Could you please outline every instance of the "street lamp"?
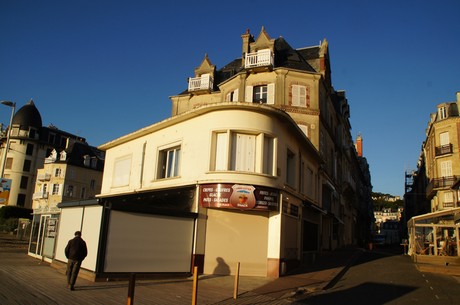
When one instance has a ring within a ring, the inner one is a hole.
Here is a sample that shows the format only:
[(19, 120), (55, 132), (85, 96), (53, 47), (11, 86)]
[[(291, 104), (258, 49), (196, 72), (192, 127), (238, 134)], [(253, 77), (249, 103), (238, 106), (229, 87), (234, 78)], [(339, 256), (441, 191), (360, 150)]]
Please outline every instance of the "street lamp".
[(10, 141), (9, 141), (12, 128), (12, 122), (15, 111), (16, 104), (15, 102), (7, 101), (1, 101), (1, 104), (5, 105), (9, 107), (12, 107), (12, 111), (9, 124), (6, 143), (6, 148), (4, 152), (2, 167), (0, 178), (3, 178), (5, 168), (6, 164), (7, 156), (8, 150), (9, 152)]

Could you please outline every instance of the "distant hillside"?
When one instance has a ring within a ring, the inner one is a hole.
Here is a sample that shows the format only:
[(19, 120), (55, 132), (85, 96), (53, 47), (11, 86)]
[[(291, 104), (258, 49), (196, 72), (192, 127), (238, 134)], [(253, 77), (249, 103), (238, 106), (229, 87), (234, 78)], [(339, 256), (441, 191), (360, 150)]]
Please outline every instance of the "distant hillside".
[(399, 197), (401, 196), (394, 196), (390, 194), (386, 194), (377, 192), (372, 192), (372, 200), (374, 207), (374, 211), (380, 211), (385, 208), (391, 208), (392, 211), (397, 211), (399, 207), (403, 207), (404, 205), (404, 201)]

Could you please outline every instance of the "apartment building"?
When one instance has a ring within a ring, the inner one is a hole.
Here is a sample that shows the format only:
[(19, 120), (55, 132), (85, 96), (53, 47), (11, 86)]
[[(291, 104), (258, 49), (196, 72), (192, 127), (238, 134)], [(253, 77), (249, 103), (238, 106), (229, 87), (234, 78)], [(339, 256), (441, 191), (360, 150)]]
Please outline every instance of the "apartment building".
[(422, 151), (417, 166), (417, 170), (410, 174), (406, 174), (406, 183), (405, 204), (409, 213), (406, 214), (407, 226), (407, 232), (409, 239), (409, 252), (418, 262), (433, 261), (438, 256), (443, 256), (443, 261), (448, 265), (449, 263), (458, 264), (460, 243), (459, 237), (460, 209), (459, 203), (460, 169), (459, 143), (460, 119), (459, 113), (460, 99), (460, 92), (456, 93), (456, 102), (445, 102), (437, 105), (437, 111), (431, 114), (426, 133), (426, 138), (422, 146)]
[(58, 205), (67, 202), (79, 202), (94, 199), (96, 195), (100, 193), (102, 182), (102, 176), (104, 164), (104, 153), (96, 148), (91, 146), (84, 142), (78, 142), (74, 140), (68, 139), (66, 147), (60, 151), (53, 149), (49, 155), (45, 158), (44, 167), (37, 170), (37, 176), (33, 198), (33, 215), (32, 228), (29, 247), (29, 255), (42, 259), (49, 260), (54, 257), (55, 239), (59, 223), (60, 211)]
[[(4, 178), (11, 179), (11, 185), (8, 198), (4, 198), (5, 205), (18, 206), (28, 208), (32, 208), (33, 196), (37, 170), (43, 167), (45, 159), (53, 149), (60, 151), (64, 149), (69, 139), (82, 142), (86, 142), (84, 138), (68, 133), (59, 129), (52, 125), (47, 127), (42, 126), (42, 119), (40, 114), (32, 99), (15, 113), (12, 119), (12, 126), (8, 126), (5, 130), (1, 130), (0, 143), (0, 154), (3, 159), (7, 153), (4, 171)], [(9, 148), (6, 153), (7, 136), (9, 132)]]
[(429, 183), (426, 190), (426, 194), (431, 203), (431, 212), (459, 207), (459, 191), (452, 188), (460, 177), (460, 157), (459, 153), (460, 119), (459, 113), (460, 99), (460, 93), (456, 93), (457, 101), (438, 104), (436, 113), (431, 114), (430, 121), (426, 130), (426, 139), (423, 145), (423, 150), (425, 158), (426, 175), (429, 179)]
[(318, 46), (294, 49), (281, 37), (272, 40), (263, 27), (257, 39), (248, 32), (242, 35), (242, 55), (218, 70), (207, 55), (189, 79), (187, 89), (172, 97), (172, 117), (99, 146), (106, 154), (101, 193), (97, 200), (82, 206), (76, 204), (62, 206), (60, 235), (57, 243), (56, 264), (66, 261), (61, 252), (75, 226), (99, 236), (88, 241), (91, 252), (81, 267), (94, 273), (96, 277), (129, 272), (155, 273), (160, 272), (189, 273), (195, 265), (204, 274), (234, 274), (237, 263), (241, 263), (240, 275), (278, 277), (299, 264), (310, 260), (321, 251), (364, 242), (371, 226), (371, 188), (369, 168), (364, 157), (357, 154), (351, 133), (349, 104), (343, 91), (335, 91), (332, 86), (328, 45), (326, 39)]

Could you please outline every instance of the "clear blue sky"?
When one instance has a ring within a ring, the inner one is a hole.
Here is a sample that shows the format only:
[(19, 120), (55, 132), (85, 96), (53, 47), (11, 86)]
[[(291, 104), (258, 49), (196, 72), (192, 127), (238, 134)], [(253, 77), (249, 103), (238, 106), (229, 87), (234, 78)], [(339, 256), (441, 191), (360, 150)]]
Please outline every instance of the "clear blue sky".
[[(430, 113), (434, 112), (438, 103), (455, 100), (455, 93), (460, 90), (460, 0), (418, 1), (269, 1), (114, 1), (80, 0), (76, 1), (0, 0), (0, 100), (13, 100), (20, 109), (31, 97), (41, 113), (44, 125), (52, 124), (63, 130), (85, 137), (90, 145), (97, 146), (164, 119), (170, 115), (170, 97), (186, 89), (187, 81), (207, 53), (212, 63), (219, 68), (241, 55), (241, 36), (248, 28), (257, 37), (263, 25), (272, 38), (282, 36), (295, 48), (317, 45), (324, 37), (329, 41), (333, 83), (336, 90), (345, 90), (351, 107), (352, 137), (363, 134), (364, 154), (370, 165), (374, 191), (399, 195), (404, 194), (404, 172), (416, 167)], [(8, 124), (11, 109), (0, 104), (0, 122)]]

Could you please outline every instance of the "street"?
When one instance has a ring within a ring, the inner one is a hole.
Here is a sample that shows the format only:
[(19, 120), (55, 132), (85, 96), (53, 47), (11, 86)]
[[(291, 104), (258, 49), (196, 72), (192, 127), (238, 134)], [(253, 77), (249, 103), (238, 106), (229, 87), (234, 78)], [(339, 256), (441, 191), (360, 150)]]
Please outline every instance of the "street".
[(364, 252), (360, 258), (355, 262), (338, 282), (334, 284), (330, 288), (309, 297), (297, 300), (298, 304), (320, 305), (324, 304), (351, 304), (355, 305), (364, 304), (368, 305), (379, 304), (393, 304), (404, 305), (423, 304), (427, 305), (444, 304), (460, 304), (460, 278), (446, 275), (419, 272), (410, 257), (383, 249)]

